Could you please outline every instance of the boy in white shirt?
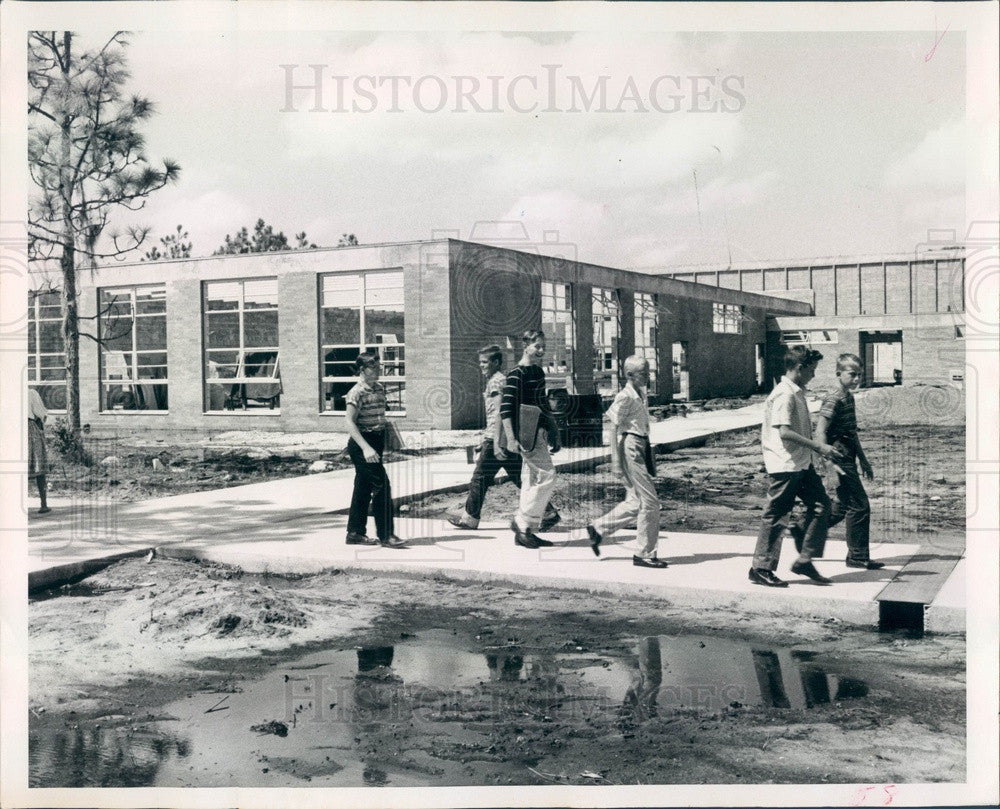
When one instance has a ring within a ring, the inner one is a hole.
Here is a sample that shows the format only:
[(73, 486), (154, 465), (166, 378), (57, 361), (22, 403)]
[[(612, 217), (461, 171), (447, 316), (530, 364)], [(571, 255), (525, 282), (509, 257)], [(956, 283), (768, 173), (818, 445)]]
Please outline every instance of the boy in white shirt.
[(612, 458), (612, 472), (621, 476), (626, 488), (626, 499), (611, 511), (586, 527), (593, 552), (599, 556), (601, 542), (635, 519), (637, 526), (637, 542), (641, 544), (638, 553), (633, 556), (633, 565), (661, 569), (668, 566), (664, 560), (658, 559), (656, 553), (659, 534), (660, 506), (654, 479), (656, 474), (649, 437), (649, 418), (646, 403), (646, 389), (649, 383), (649, 364), (645, 358), (633, 354), (625, 360), (624, 369), (628, 383), (616, 396), (607, 414), (610, 421)]

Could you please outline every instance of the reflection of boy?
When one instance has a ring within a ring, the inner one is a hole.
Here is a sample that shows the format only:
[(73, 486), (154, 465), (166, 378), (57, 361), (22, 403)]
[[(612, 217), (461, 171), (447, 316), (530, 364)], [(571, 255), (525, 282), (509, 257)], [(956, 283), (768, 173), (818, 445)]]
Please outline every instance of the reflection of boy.
[[(480, 450), (463, 512), (450, 512), (445, 516), (449, 523), (463, 529), (478, 529), (486, 491), (493, 483), (500, 470), (504, 469), (514, 486), (521, 487), (522, 456), (513, 452), (496, 452), (496, 442), (500, 428), (500, 404), (506, 378), (501, 369), (503, 357), (501, 348), (497, 345), (483, 347), (479, 352), (479, 365), (486, 382), (484, 393), (486, 423), (481, 442)], [(542, 531), (557, 523), (561, 517), (549, 503), (541, 523)]]
[(626, 499), (611, 511), (587, 527), (592, 549), (598, 556), (600, 542), (636, 519), (638, 551), (633, 557), (633, 564), (640, 567), (667, 568), (667, 563), (656, 556), (660, 522), (660, 505), (654, 479), (655, 474), (649, 437), (649, 419), (644, 393), (649, 382), (649, 363), (643, 358), (633, 354), (623, 364), (628, 383), (616, 396), (608, 412), (611, 432), (612, 472), (622, 478), (626, 489)]
[(830, 528), (844, 519), (846, 528), (847, 566), (874, 570), (882, 568), (884, 563), (870, 561), (870, 504), (858, 471), (858, 464), (865, 478), (873, 480), (873, 470), (861, 446), (858, 435), (854, 396), (851, 391), (859, 386), (862, 366), (860, 357), (853, 354), (843, 354), (838, 357), (836, 370), (840, 389), (827, 395), (822, 404), (817, 423), (817, 433), (820, 441), (834, 446), (845, 459), (836, 465), (838, 475), (837, 500), (833, 507), (829, 521)]
[(804, 575), (822, 584), (830, 584), (831, 580), (821, 575), (811, 561), (823, 555), (831, 505), (822, 482), (813, 465), (813, 452), (838, 461), (841, 455), (833, 446), (812, 440), (812, 426), (804, 391), (807, 384), (813, 379), (822, 354), (804, 346), (791, 346), (784, 356), (785, 374), (765, 401), (761, 437), (763, 456), (769, 479), (768, 501), (763, 514), (749, 578), (755, 584), (773, 587), (784, 587), (788, 584), (774, 575), (780, 552), (785, 519), (799, 498), (807, 508), (805, 518), (795, 529), (803, 538), (798, 560), (791, 567), (793, 573)]

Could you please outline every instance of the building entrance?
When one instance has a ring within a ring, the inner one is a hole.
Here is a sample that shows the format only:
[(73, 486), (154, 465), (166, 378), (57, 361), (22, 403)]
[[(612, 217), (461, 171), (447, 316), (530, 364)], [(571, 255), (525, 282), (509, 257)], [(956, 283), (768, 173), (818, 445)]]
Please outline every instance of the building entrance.
[(877, 331), (867, 332), (863, 331), (859, 333), (860, 352), (865, 364), (863, 386), (866, 387), (902, 384), (902, 331)]

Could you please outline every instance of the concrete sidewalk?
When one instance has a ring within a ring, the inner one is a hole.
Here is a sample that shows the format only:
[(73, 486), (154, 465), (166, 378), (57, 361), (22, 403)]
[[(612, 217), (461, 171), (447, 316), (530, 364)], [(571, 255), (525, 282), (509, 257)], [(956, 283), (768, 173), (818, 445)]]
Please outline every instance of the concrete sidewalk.
[[(236, 539), (259, 532), (263, 528), (291, 539), (297, 531), (329, 524), (329, 516), (349, 510), (355, 470), (351, 467), (324, 473), (127, 503), (86, 496), (75, 498), (49, 497), (51, 513), (43, 517), (31, 517), (29, 528), (29, 569), (35, 571), (105, 555), (176, 542), (208, 534), (216, 541)], [(386, 464), (397, 505), (434, 493), (466, 490), (473, 472), (464, 450), (452, 450)], [(673, 418), (651, 425), (651, 441), (662, 451), (700, 444), (711, 438), (761, 424), (761, 405), (746, 408), (699, 413), (686, 418)], [(607, 447), (563, 449), (552, 458), (558, 471), (590, 469), (610, 458)]]
[[(54, 512), (43, 518), (32, 518), (29, 534), (29, 587), (33, 590), (79, 578), (119, 558), (145, 554), (154, 547), (164, 555), (179, 555), (235, 565), (249, 571), (309, 573), (331, 568), (384, 570), (421, 576), (430, 573), (461, 579), (501, 579), (523, 586), (554, 586), (617, 594), (623, 597), (652, 597), (691, 607), (772, 610), (784, 615), (817, 616), (861, 627), (878, 627), (882, 592), (895, 578), (894, 593), (908, 580), (919, 582), (934, 632), (964, 631), (964, 565), (914, 544), (886, 543), (873, 546), (871, 556), (888, 564), (882, 572), (846, 569), (844, 543), (830, 542), (818, 569), (836, 582), (827, 588), (787, 572), (795, 552), (786, 548), (777, 573), (792, 582), (786, 590), (753, 586), (747, 579), (755, 537), (668, 533), (661, 536), (659, 554), (671, 564), (663, 571), (634, 567), (629, 547), (610, 543), (598, 559), (593, 556), (582, 530), (547, 535), (557, 546), (533, 551), (515, 546), (506, 524), (483, 524), (478, 531), (459, 531), (442, 520), (399, 517), (396, 531), (412, 543), (404, 551), (344, 544), (344, 539), (354, 471), (350, 468), (308, 476), (137, 502), (49, 500)], [(436, 492), (466, 489), (472, 472), (462, 450), (387, 464), (397, 502)], [(652, 424), (652, 442), (663, 450), (701, 444), (712, 437), (760, 425), (760, 405), (738, 410), (703, 413)], [(568, 448), (554, 456), (561, 470), (590, 468), (608, 458), (607, 448)], [(925, 561), (940, 581), (928, 590), (928, 572), (918, 564)], [(748, 528), (758, 518), (748, 514)]]

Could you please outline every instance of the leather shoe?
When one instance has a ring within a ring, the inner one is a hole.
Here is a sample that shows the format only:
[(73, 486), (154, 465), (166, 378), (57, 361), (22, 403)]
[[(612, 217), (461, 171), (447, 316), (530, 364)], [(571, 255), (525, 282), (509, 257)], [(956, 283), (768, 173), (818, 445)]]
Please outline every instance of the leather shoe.
[(524, 547), (532, 549), (536, 549), (540, 547), (549, 547), (555, 545), (551, 541), (545, 540), (539, 537), (531, 531), (521, 531), (517, 525), (516, 521), (512, 521), (510, 526), (515, 536), (515, 544)]
[(871, 570), (876, 570), (884, 568), (885, 564), (881, 562), (873, 561), (869, 561), (865, 562), (846, 561), (846, 566), (852, 568), (857, 568)]
[(804, 541), (804, 532), (800, 526), (796, 524), (792, 524), (789, 528), (789, 532), (792, 537), (797, 553), (801, 553)]
[(787, 587), (788, 583), (775, 575), (772, 571), (766, 569), (750, 568), (748, 578), (752, 583), (770, 587)]
[(476, 530), (478, 527), (478, 521), (471, 517), (465, 511), (457, 513), (449, 511), (446, 515), (446, 520), (452, 525), (461, 529)]
[(379, 542), (383, 547), (392, 548), (404, 548), (407, 544), (405, 540), (393, 534), (385, 539), (379, 540)]
[(366, 535), (349, 532), (346, 538), (346, 544), (351, 545), (372, 545), (377, 544), (377, 540)]
[(665, 561), (655, 557), (651, 558), (646, 558), (633, 555), (633, 565), (635, 566), (660, 569), (667, 568), (669, 564)]
[(804, 575), (820, 584), (828, 585), (832, 584), (832, 580), (820, 574), (811, 561), (805, 562), (797, 562), (791, 566), (791, 572), (800, 575)]
[(590, 542), (590, 546), (595, 556), (600, 556), (600, 545), (603, 539), (602, 535), (591, 525), (587, 524), (586, 528)]
[(540, 522), (540, 530), (545, 531), (552, 527), (561, 521), (561, 515), (553, 508), (550, 505), (546, 510)]

